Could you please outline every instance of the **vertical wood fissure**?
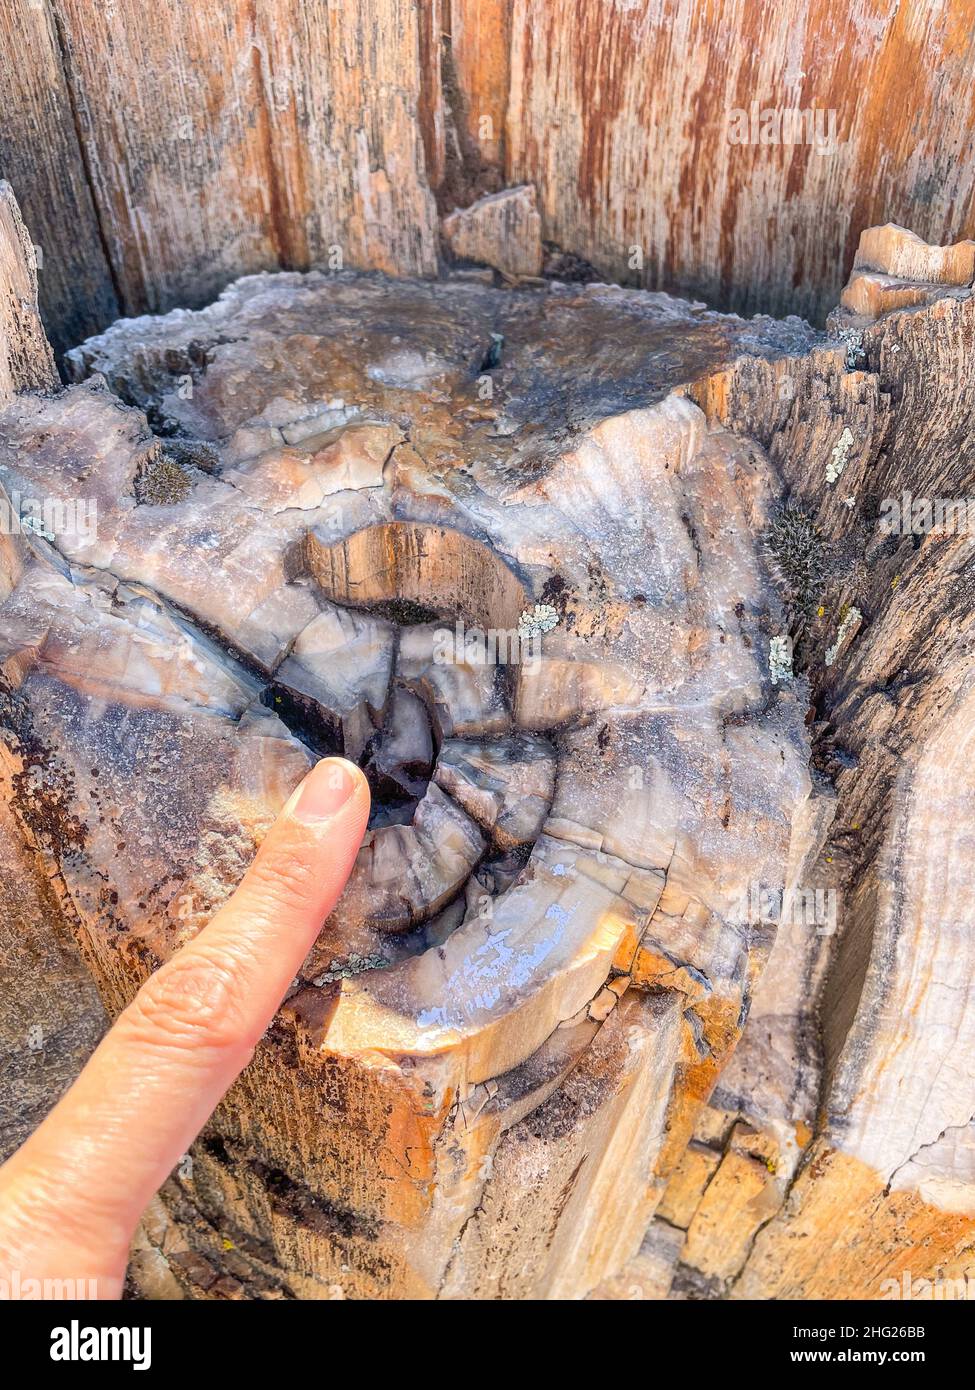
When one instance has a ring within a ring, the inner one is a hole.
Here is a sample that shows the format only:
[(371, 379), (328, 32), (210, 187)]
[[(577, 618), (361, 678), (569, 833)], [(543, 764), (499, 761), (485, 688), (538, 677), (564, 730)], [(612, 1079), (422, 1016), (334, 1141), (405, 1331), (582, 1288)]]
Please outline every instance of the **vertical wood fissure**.
[(53, 35), (62, 72), (82, 169), (91, 204), (99, 241), (117, 303), (122, 314), (130, 314), (132, 310), (131, 302), (113, 256), (109, 237), (91, 163), (91, 157), (81, 118), (69, 45), (57, 0), (47, 0)]

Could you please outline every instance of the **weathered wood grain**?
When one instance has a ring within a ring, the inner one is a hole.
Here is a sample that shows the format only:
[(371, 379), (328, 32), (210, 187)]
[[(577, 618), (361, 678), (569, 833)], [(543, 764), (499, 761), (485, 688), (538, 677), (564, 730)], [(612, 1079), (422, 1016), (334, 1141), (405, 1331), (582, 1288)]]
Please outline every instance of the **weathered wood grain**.
[[(795, 659), (811, 683), (815, 762), (836, 784), (835, 816), (818, 869), (837, 887), (842, 905), (832, 940), (801, 929), (777, 940), (742, 1046), (713, 1099), (715, 1132), (707, 1140), (728, 1157), (727, 1129), (741, 1115), (772, 1144), (772, 1165), (734, 1258), (718, 1270), (690, 1237), (675, 1268), (674, 1289), (700, 1278), (723, 1281), (707, 1290), (749, 1298), (883, 1298), (906, 1279), (961, 1278), (975, 1274), (975, 1083), (971, 1039), (975, 1021), (971, 899), (961, 883), (972, 860), (972, 533), (964, 505), (975, 489), (969, 443), (975, 425), (970, 380), (975, 341), (975, 304), (970, 291), (943, 283), (939, 301), (916, 310), (888, 312), (877, 322), (849, 331), (848, 343), (777, 364), (742, 361), (693, 392), (711, 418), (760, 440), (786, 479), (793, 501), (816, 520), (825, 571)], [(904, 494), (961, 503), (961, 526), (948, 532), (884, 529), (890, 501), (903, 504)], [(735, 1223), (734, 1189), (723, 1204), (708, 1186), (698, 1209), (716, 1230)], [(830, 481), (828, 467), (846, 430), (852, 443), (841, 476)], [(881, 241), (908, 244), (887, 232), (864, 238), (864, 257)], [(845, 642), (838, 641), (845, 614), (860, 615)], [(796, 1004), (803, 990), (816, 1006), (815, 1016)], [(965, 256), (963, 247), (947, 249), (947, 261)]]
[(354, 7), (282, 3), (204, 7), (165, 3), (155, 6), (148, 24), (144, 4), (131, 0), (94, 11), (80, 0), (58, 0), (95, 196), (129, 312), (204, 303), (240, 272), (306, 266), (339, 254), (343, 261), (403, 273), (432, 273), (436, 267), (435, 211), (431, 194), (422, 181), (423, 157), (417, 114), (418, 72), (416, 10), (398, 0), (368, 24)]
[[(822, 0), (511, 0), (345, 0), (257, 0), (209, 7), (127, 0), (93, 8), (82, 0), (12, 0), (1, 19), (0, 96), (7, 115), (0, 137), (0, 172), (13, 182), (33, 235), (46, 249), (41, 305), (58, 347), (125, 312), (202, 305), (238, 273), (334, 261), (407, 275), (437, 273), (437, 215), (506, 184), (535, 183), (546, 238), (592, 262), (606, 278), (699, 295), (720, 308), (822, 316), (835, 303), (861, 229), (890, 220), (909, 225), (930, 242), (956, 240), (973, 233), (975, 0), (932, 5), (916, 0), (854, 0), (842, 13)], [(823, 153), (808, 144), (730, 143), (729, 122), (755, 108), (834, 112), (836, 147)]]
[[(510, 182), (536, 182), (547, 236), (588, 258), (606, 275), (626, 276), (631, 246), (642, 248), (643, 270), (630, 272), (632, 282), (698, 294), (713, 304), (746, 312), (821, 314), (835, 301), (862, 228), (887, 219), (907, 224), (929, 240), (957, 239), (972, 227), (971, 90), (975, 10), (967, 1), (948, 7), (865, 0), (840, 8), (813, 0), (733, 0), (723, 4), (686, 0), (580, 5), (571, 0), (516, 0), (511, 21), (511, 87), (507, 123), (506, 175)], [(834, 109), (839, 146), (834, 153), (818, 153), (807, 144), (729, 144), (729, 119), (755, 101), (763, 108)]]
[(37, 300), (36, 255), (9, 184), (0, 180), (0, 406), (5, 404), (19, 391), (51, 389), (57, 382), (52, 353), (39, 318)]
[(54, 14), (44, 0), (7, 0), (0, 10), (0, 174), (11, 183), (32, 241), (40, 249), (39, 292), (42, 315), (55, 352), (59, 354), (116, 317), (125, 307), (118, 298), (90, 190), (69, 84), (66, 80)]
[(461, 115), (470, 139), (477, 142), (482, 159), (488, 164), (503, 165), (507, 103), (510, 80), (510, 19), (512, 7), (508, 0), (455, 0), (449, 6), (450, 36), (450, 53), (462, 102)]

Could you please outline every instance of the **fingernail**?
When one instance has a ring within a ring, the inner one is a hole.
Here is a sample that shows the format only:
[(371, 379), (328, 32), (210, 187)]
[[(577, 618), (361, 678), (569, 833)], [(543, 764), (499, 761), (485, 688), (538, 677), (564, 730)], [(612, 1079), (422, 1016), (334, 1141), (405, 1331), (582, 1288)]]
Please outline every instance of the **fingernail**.
[(287, 808), (290, 815), (299, 822), (310, 824), (331, 818), (353, 795), (358, 779), (349, 764), (337, 757), (321, 760), (307, 776), (293, 795), (292, 804)]

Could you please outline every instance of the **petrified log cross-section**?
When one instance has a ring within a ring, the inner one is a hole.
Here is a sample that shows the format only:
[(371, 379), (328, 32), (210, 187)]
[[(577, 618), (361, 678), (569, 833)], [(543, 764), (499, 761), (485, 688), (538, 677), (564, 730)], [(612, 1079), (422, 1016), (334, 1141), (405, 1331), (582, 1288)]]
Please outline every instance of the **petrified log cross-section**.
[[(598, 288), (498, 296), (468, 275), (436, 288), (346, 277), (245, 281), (206, 313), (124, 325), (77, 354), (76, 372), (107, 375), (59, 396), (15, 397), (58, 388), (36, 313), (33, 253), (7, 188), (0, 186), (0, 465), (12, 504), (46, 497), (56, 519), (4, 537), (0, 570), (5, 793), (0, 868), (4, 1152), (23, 1136), (82, 1058), (103, 1021), (81, 954), (112, 1012), (231, 889), (274, 812), (317, 752), (339, 749), (361, 760), (375, 788), (374, 823), (347, 900), (325, 930), (251, 1069), (147, 1216), (132, 1272), (142, 1290), (210, 1297), (595, 1294), (600, 1297), (882, 1296), (889, 1282), (975, 1274), (971, 950), (971, 528), (947, 535), (880, 529), (877, 509), (910, 493), (962, 508), (975, 492), (967, 450), (974, 427), (972, 243), (933, 249), (896, 226), (866, 232), (829, 338), (791, 326), (720, 319), (666, 299)], [(734, 885), (788, 884), (836, 815), (815, 874), (844, 892), (835, 936), (782, 927), (757, 986), (768, 937), (730, 911)], [(792, 688), (764, 560), (787, 592), (801, 682)], [(807, 795), (791, 689), (811, 698), (815, 789)], [(790, 490), (789, 504), (755, 544), (776, 490), (763, 448)], [(541, 661), (514, 662), (522, 631), (542, 635)], [(721, 1071), (750, 1005), (743, 1041)]]
[(374, 787), (374, 817), (346, 896), (322, 932), (256, 1057), (166, 1189), (139, 1266), (148, 1286), (178, 1285), (195, 1296), (578, 1297), (619, 1271), (638, 1248), (667, 1176), (741, 1030), (771, 939), (739, 912), (749, 884), (791, 879), (812, 844), (803, 707), (788, 685), (769, 681), (769, 640), (786, 630), (759, 541), (779, 486), (761, 450), (716, 427), (676, 387), (739, 355), (806, 351), (814, 337), (804, 325), (730, 319), (661, 296), (597, 287), (501, 292), (461, 278), (435, 285), (313, 274), (243, 279), (208, 310), (123, 322), (73, 355), (77, 383), (61, 394), (16, 397), (0, 418), (0, 473), (9, 492), (97, 502), (97, 526), (8, 537), (1, 622), (10, 792), (25, 836), (47, 863), (65, 915), (112, 1014), (232, 891), (266, 827), (317, 754), (335, 750), (361, 761)]

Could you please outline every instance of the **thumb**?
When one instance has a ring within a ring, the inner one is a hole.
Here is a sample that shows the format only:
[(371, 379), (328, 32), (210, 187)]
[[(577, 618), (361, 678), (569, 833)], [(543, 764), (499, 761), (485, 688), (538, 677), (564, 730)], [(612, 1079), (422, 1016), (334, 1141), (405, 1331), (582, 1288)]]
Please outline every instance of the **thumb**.
[(346, 883), (367, 824), (371, 796), (362, 771), (342, 759), (326, 759), (311, 771), (284, 807), (237, 891), (198, 935), (152, 975), (107, 1034), (70, 1090), (0, 1173), (0, 1196), (14, 1197), (29, 1217), (12, 1243), (32, 1274), (57, 1274), (66, 1230), (77, 1260), (87, 1251), (93, 1266), (113, 1285), (124, 1269), (129, 1240), (143, 1210), (248, 1060)]

